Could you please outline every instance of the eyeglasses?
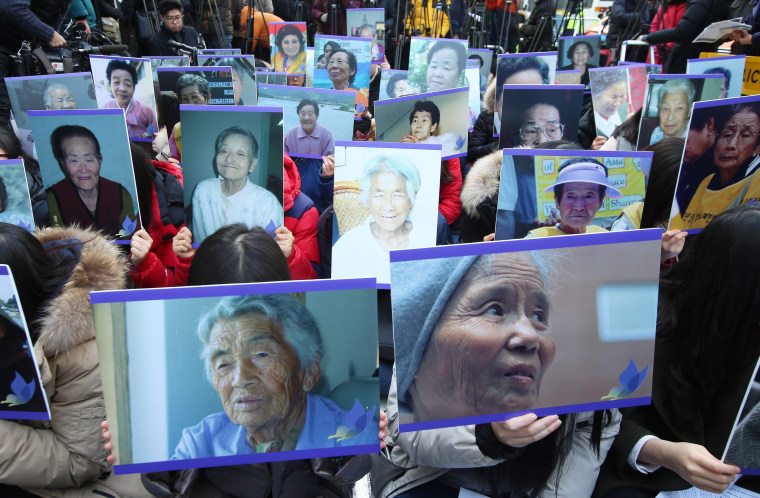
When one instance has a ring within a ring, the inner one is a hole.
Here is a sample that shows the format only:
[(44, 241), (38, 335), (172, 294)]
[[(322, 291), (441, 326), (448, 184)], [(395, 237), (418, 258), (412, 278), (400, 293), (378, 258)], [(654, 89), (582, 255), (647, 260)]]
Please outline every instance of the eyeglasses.
[(173, 23), (178, 22), (179, 22), (182, 20), (182, 16), (166, 16), (165, 18), (164, 16), (165, 21)]
[(748, 143), (756, 139), (756, 138), (760, 133), (752, 132), (748, 130), (741, 130), (738, 134), (733, 130), (726, 130), (718, 134), (718, 141), (726, 142), (730, 142), (736, 137), (739, 143)]
[(540, 127), (535, 125), (527, 124), (522, 126), (519, 131), (522, 139), (527, 142), (531, 142), (537, 139), (540, 131), (543, 135), (543, 136), (550, 140), (557, 140), (562, 137), (564, 130), (564, 124), (556, 123), (549, 123)]
[(196, 94), (185, 95), (181, 97), (180, 104), (202, 104), (206, 102), (205, 96), (196, 93)]

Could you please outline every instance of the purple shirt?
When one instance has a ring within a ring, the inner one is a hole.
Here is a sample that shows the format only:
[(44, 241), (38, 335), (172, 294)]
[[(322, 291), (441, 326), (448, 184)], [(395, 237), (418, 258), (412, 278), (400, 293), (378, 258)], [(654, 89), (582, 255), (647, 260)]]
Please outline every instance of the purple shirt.
[(311, 134), (306, 134), (301, 125), (296, 126), (290, 129), (285, 137), (284, 142), (285, 152), (289, 154), (298, 155), (325, 156), (334, 154), (334, 141), (331, 132), (326, 128), (315, 122), (314, 128)]
[[(151, 137), (158, 129), (157, 121), (154, 112), (150, 107), (143, 105), (138, 101), (133, 98), (130, 102), (126, 110), (126, 119), (128, 130), (128, 134), (130, 138), (142, 138), (144, 133), (148, 132), (148, 128), (151, 127)], [(105, 105), (104, 108), (111, 109), (120, 108), (116, 100), (112, 100)]]

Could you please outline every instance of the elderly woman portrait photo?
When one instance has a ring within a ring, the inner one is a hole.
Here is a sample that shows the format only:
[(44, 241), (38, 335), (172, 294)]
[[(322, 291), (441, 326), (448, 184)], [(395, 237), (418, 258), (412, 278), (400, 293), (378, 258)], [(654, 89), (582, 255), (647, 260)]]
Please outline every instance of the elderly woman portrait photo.
[(657, 90), (658, 99), (657, 110), (658, 108), (659, 125), (652, 131), (649, 141), (649, 146), (665, 137), (677, 137), (686, 138), (692, 105), (695, 99), (696, 90), (692, 82), (686, 79), (670, 79)]
[(335, 41), (327, 41), (324, 45), (323, 49), (323, 53), (317, 58), (316, 65), (316, 69), (325, 69), (327, 66), (327, 61), (334, 50), (341, 48), (340, 44)]
[[(552, 83), (550, 67), (543, 56), (529, 56), (507, 57), (502, 56), (498, 58), (496, 74), (496, 94), (494, 114), (494, 130), (496, 134), (500, 134), (501, 123), (503, 85), (507, 84), (512, 85), (533, 85), (548, 84)], [(556, 56), (554, 56), (555, 64), (556, 67)]]
[(272, 61), (275, 69), (274, 70), (278, 72), (285, 72), (289, 74), (301, 74), (306, 72), (306, 44), (304, 38), (304, 33), (296, 26), (291, 24), (287, 24), (278, 29), (275, 39), (275, 48)]
[(500, 136), (500, 148), (518, 147), (539, 148), (542, 143), (556, 140), (571, 139), (577, 134), (583, 91), (580, 87), (558, 85), (516, 86), (503, 89), (503, 101), (511, 103), (503, 108)]
[(334, 140), (331, 131), (317, 122), (319, 118), (320, 110), (318, 103), (311, 99), (303, 99), (298, 103), (296, 110), (300, 124), (290, 129), (287, 133), (284, 140), (284, 150), (289, 154), (319, 156), (325, 156), (334, 154)]
[(50, 136), (50, 148), (64, 178), (46, 189), (51, 224), (58, 226), (65, 226), (77, 224), (82, 227), (95, 227), (110, 235), (131, 235), (137, 225), (136, 205), (129, 191), (121, 184), (101, 176), (103, 161), (100, 142), (90, 129), (79, 125), (64, 125), (56, 128)]
[[(589, 74), (588, 69), (597, 67), (599, 64), (599, 55), (600, 37), (581, 37), (577, 38), (560, 38), (560, 51), (569, 63), (558, 68), (560, 70), (581, 70), (581, 84), (588, 85), (589, 81)], [(570, 43), (569, 47), (566, 46)], [(564, 47), (567, 47), (566, 51)]]
[(215, 177), (206, 179), (197, 184), (192, 196), (192, 229), (194, 242), (201, 242), (220, 227), (234, 223), (242, 223), (250, 228), (256, 226), (273, 229), (283, 224), (283, 207), (275, 195), (251, 181), (250, 176), (256, 170), (259, 163), (259, 142), (249, 129), (241, 126), (233, 126), (222, 131), (215, 139), (212, 165)]
[(453, 41), (437, 41), (427, 52), (426, 84), (428, 92), (451, 89), (464, 85), (463, 80), (464, 71), (466, 67), (467, 49), (464, 44)]
[[(420, 211), (421, 227), (412, 216), (422, 185), (422, 177), (417, 166), (419, 160), (410, 160), (412, 151), (398, 150), (378, 153), (367, 158), (363, 164), (359, 185), (359, 204), (347, 212), (336, 205), (339, 224), (345, 224), (349, 217), (362, 216), (359, 224), (351, 227), (333, 245), (332, 262), (332, 277), (337, 278), (367, 276), (376, 276), (380, 282), (388, 283), (390, 279), (389, 268), (389, 250), (422, 247), (434, 244), (435, 211), (431, 212), (427, 197)], [(336, 167), (336, 190), (340, 187), (343, 173)], [(419, 157), (428, 157), (437, 151), (432, 150)], [(426, 180), (432, 180), (432, 176), (425, 175)], [(345, 218), (341, 220), (341, 214), (345, 214)]]
[(626, 68), (619, 69), (595, 69), (590, 72), (590, 85), (592, 96), (592, 102), (597, 136), (610, 137), (617, 126), (621, 125), (628, 115), (628, 85)]
[[(110, 59), (106, 67), (105, 73), (108, 90), (113, 99), (106, 103), (102, 108), (121, 108), (125, 114), (130, 138), (151, 138), (158, 129), (157, 121), (154, 109), (155, 103), (151, 106), (135, 98), (135, 93), (138, 82), (138, 71), (132, 62), (118, 59)], [(148, 72), (148, 79), (152, 81), (148, 67), (150, 66), (150, 62), (141, 62), (141, 68), (143, 72)], [(151, 91), (150, 99), (154, 98)]]

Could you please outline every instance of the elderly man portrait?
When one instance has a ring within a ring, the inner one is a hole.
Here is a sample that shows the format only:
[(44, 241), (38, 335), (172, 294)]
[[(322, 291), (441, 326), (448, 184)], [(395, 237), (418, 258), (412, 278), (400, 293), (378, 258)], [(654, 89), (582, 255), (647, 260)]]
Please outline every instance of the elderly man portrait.
[(292, 295), (250, 295), (224, 298), (201, 319), (197, 333), (202, 343), (201, 357), (205, 364), (207, 377), (219, 395), (225, 411), (207, 416), (195, 426), (184, 429), (172, 459), (185, 459), (373, 444), (377, 444), (377, 422), (371, 420), (357, 433), (338, 429), (347, 425), (345, 420), (346, 412), (330, 399), (311, 393), (320, 379), (320, 362), (324, 354), (321, 335), (314, 316)]

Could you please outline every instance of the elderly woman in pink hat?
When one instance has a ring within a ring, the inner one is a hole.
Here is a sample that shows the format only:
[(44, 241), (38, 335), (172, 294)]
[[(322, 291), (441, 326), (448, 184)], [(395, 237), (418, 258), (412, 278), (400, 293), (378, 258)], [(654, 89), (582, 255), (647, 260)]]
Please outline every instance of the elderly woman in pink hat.
[(591, 233), (606, 231), (602, 227), (591, 224), (597, 211), (601, 208), (605, 195), (612, 197), (619, 197), (623, 194), (614, 187), (607, 177), (607, 168), (596, 159), (588, 158), (575, 158), (565, 162), (560, 168), (556, 182), (547, 188), (546, 192), (553, 191), (557, 208), (560, 215), (560, 221), (554, 226), (543, 227), (529, 231), (527, 238), (572, 234)]

